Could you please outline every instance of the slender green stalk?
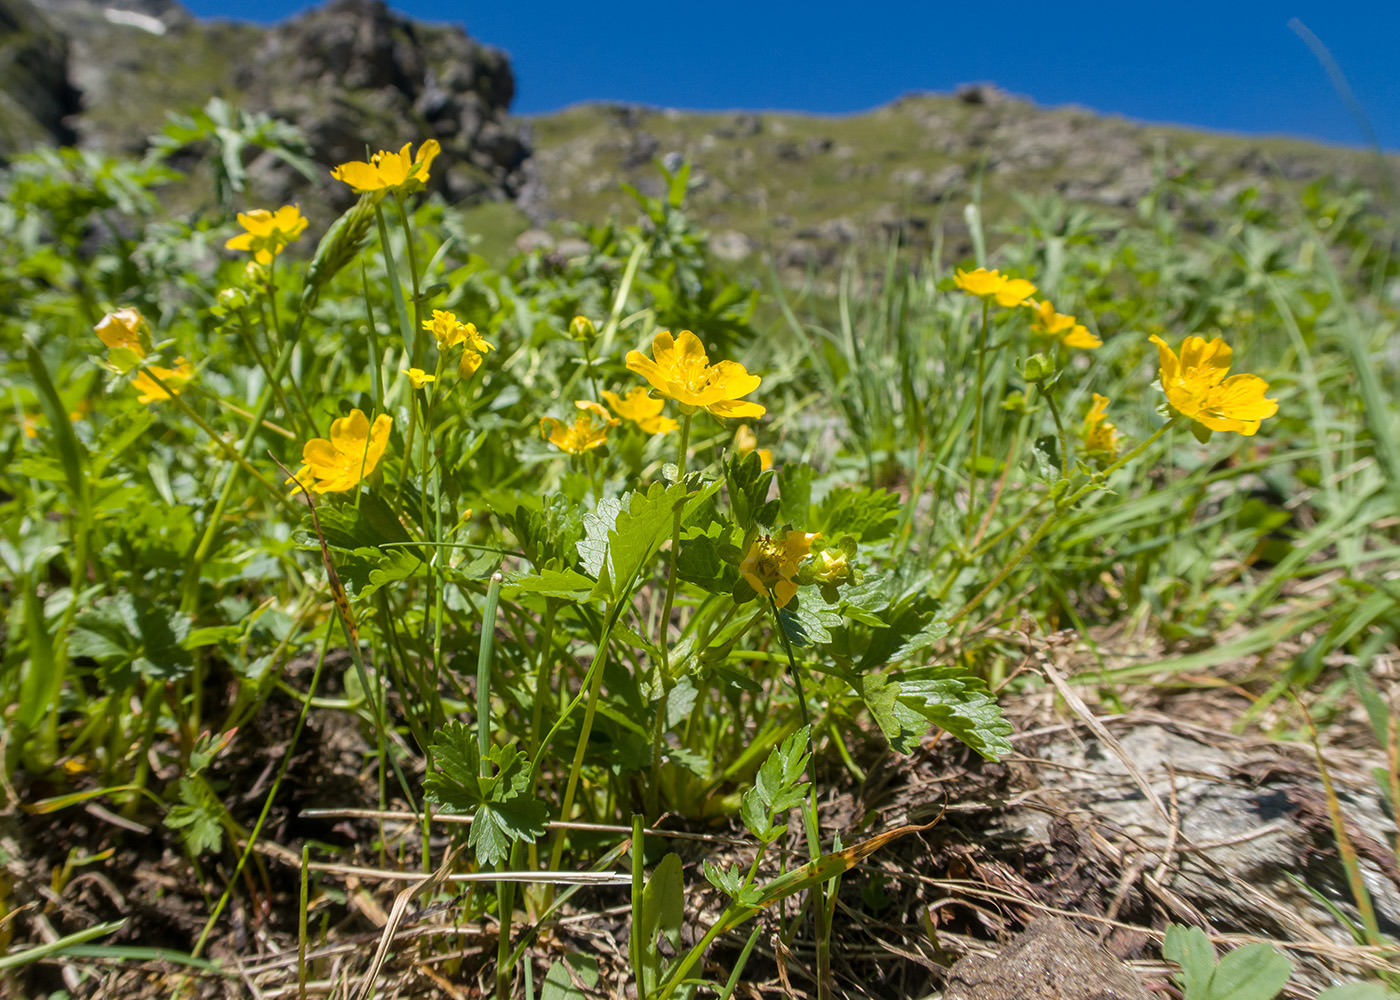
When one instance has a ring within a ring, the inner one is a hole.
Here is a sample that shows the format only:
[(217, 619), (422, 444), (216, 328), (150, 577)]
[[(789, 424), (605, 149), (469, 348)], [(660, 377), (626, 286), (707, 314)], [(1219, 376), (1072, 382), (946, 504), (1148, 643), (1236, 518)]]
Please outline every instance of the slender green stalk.
[(494, 646), (494, 634), (500, 590), (503, 582), (503, 574), (497, 573), (491, 577), (482, 614), (482, 630), (479, 647), (476, 693), (476, 718), (480, 773), (481, 777), (491, 777), (489, 760), (491, 719), (490, 706), (491, 669)]
[(637, 1000), (646, 1000), (648, 993), (648, 984), (646, 980), (643, 959), (644, 946), (642, 938), (644, 880), (644, 815), (634, 812), (631, 817), (632, 829), (630, 848), (631, 872), (631, 907), (629, 937), (629, 959), (636, 984)]
[[(776, 601), (770, 593), (769, 600), (775, 627), (781, 638), (788, 661), (804, 726), (808, 733), (809, 767), (812, 779), (809, 786), (804, 818), (804, 827), (810, 861), (817, 862), (821, 856), (819, 820), (817, 806), (816, 757), (812, 726), (799, 665), (780, 617)], [(831, 989), (829, 912), (826, 905), (825, 886), (819, 882), (811, 887), (816, 940), (818, 991), (818, 1000), (829, 1000)]]
[(971, 470), (965, 531), (970, 547), (975, 515), (979, 469), (982, 425), (987, 329), (989, 321), (990, 303), (985, 297), (982, 301), (982, 309), (976, 348), (976, 381), (973, 414), (974, 421), (971, 454)]
[(1041, 387), (1041, 395), (1045, 400), (1050, 411), (1053, 422), (1056, 428), (1060, 444), (1060, 459), (1062, 475), (1068, 474), (1071, 468), (1071, 457), (1068, 442), (1068, 437), (1061, 419), (1058, 406), (1055, 400), (1053, 392), (1049, 391), (1049, 387)]
[(420, 277), (416, 254), (416, 248), (405, 197), (395, 194), (405, 235), (413, 296), (413, 340), (414, 364), (418, 364), (417, 351), (419, 332), (422, 328), (422, 297), (420, 289)]
[[(665, 595), (660, 619), (657, 629), (657, 646), (661, 653), (661, 662), (656, 667), (660, 671), (662, 693), (657, 705), (652, 744), (651, 779), (647, 790), (648, 806), (651, 812), (656, 813), (660, 788), (661, 752), (667, 720), (669, 695), (672, 684), (669, 662), (670, 648), (669, 629), (678, 576), (677, 571), (683, 507), (678, 506), (674, 516)], [(677, 463), (677, 482), (684, 482), (693, 413), (683, 413)]]
[(366, 309), (371, 379), (371, 396), (376, 412), (383, 412), (383, 398), (386, 390), (381, 369), (383, 359), (381, 353), (371, 299), (368, 287), (367, 270), (363, 261), (361, 261), (362, 291)]
[(297, 971), (298, 1000), (305, 1000), (308, 974), (306, 959), (308, 939), (309, 875), (309, 863), (310, 843), (303, 843), (301, 860), (298, 927), (298, 948)]

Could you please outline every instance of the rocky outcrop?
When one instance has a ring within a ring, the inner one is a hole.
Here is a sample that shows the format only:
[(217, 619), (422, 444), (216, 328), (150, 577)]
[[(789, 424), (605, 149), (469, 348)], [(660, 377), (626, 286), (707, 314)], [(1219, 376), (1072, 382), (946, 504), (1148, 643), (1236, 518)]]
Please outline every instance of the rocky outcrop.
[[(395, 13), (381, 0), (337, 0), (270, 28), (195, 19), (175, 0), (45, 0), (40, 10), (23, 0), (0, 0), (0, 156), (44, 143), (72, 143), (103, 151), (140, 153), (169, 112), (198, 107), (217, 95), (249, 111), (268, 113), (297, 125), (308, 138), (313, 160), (326, 167), (365, 156), (366, 149), (390, 149), (436, 137), (444, 149), (433, 172), (433, 185), (453, 201), (511, 199), (523, 187), (530, 150), (525, 127), (506, 118), (515, 82), (505, 53), (472, 40), (459, 26), (421, 23)], [(295, 198), (308, 181), (268, 155), (248, 166), (261, 200)], [(348, 189), (326, 182), (326, 197), (349, 199)]]
[(71, 143), (75, 137), (67, 119), (78, 110), (78, 95), (68, 79), (68, 46), (65, 38), (54, 29), (27, 0), (0, 0), (0, 159), (38, 143)]
[(319, 160), (330, 165), (364, 157), (366, 147), (392, 149), (435, 136), (444, 147), (435, 181), (451, 200), (513, 197), (525, 181), (523, 169), (530, 151), (522, 129), (504, 118), (514, 94), (514, 78), (505, 54), (476, 42), (456, 27), (423, 24), (395, 14), (379, 0), (335, 0), (327, 5), (269, 30), (237, 70), (235, 82), (247, 96), (247, 104), (299, 125)]

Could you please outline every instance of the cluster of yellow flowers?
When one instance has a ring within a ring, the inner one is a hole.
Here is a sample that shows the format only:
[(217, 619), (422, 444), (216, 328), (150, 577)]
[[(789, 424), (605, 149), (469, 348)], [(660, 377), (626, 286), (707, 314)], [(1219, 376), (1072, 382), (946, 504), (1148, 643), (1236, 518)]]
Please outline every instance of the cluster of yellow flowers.
[[(445, 354), (453, 348), (463, 346), (463, 353), (458, 365), (459, 376), (468, 378), (479, 369), (486, 353), (495, 348), (481, 336), (474, 323), (461, 323), (452, 311), (434, 310), (431, 319), (422, 321), (423, 329), (433, 334), (440, 353)], [(424, 377), (420, 370), (415, 369), (407, 372), (417, 388), (426, 382), (435, 380), (435, 376)], [(416, 370), (419, 376), (414, 376)]]
[[(675, 339), (668, 330), (654, 334), (651, 358), (634, 349), (626, 355), (627, 368), (645, 377), (652, 387), (635, 386), (624, 395), (605, 390), (601, 394), (616, 418), (599, 404), (583, 400), (574, 401), (580, 413), (571, 424), (551, 416), (540, 419), (541, 434), (561, 450), (576, 456), (606, 443), (608, 431), (624, 419), (631, 422), (647, 435), (668, 434), (680, 426), (677, 420), (662, 415), (665, 398), (675, 401), (685, 416), (703, 409), (719, 417), (759, 417), (766, 412), (763, 405), (740, 399), (760, 386), (761, 378), (748, 372), (742, 364), (725, 360), (712, 365), (699, 338), (687, 329)], [(589, 324), (581, 317), (571, 323), (571, 331)]]
[[(1159, 348), (1160, 385), (1172, 409), (1211, 431), (1233, 431), (1249, 437), (1256, 433), (1262, 420), (1277, 413), (1277, 400), (1264, 397), (1269, 385), (1255, 374), (1238, 374), (1227, 378), (1232, 356), (1230, 347), (1219, 336), (1208, 342), (1200, 336), (1190, 336), (1183, 342), (1180, 357), (1157, 335), (1148, 338)], [(1008, 308), (1027, 306), (1032, 309), (1031, 331), (1057, 338), (1063, 346), (1092, 349), (1103, 343), (1072, 316), (1058, 313), (1048, 300), (1035, 302), (1036, 286), (1027, 280), (1003, 276), (999, 271), (980, 268), (970, 272), (955, 271), (955, 285), (965, 293)], [(1116, 456), (1119, 435), (1114, 425), (1106, 420), (1107, 398), (1096, 393), (1082, 430), (1087, 451), (1104, 456)]]
[(1034, 311), (1030, 330), (1044, 336), (1056, 338), (1063, 346), (1071, 348), (1093, 349), (1103, 345), (1101, 341), (1073, 316), (1058, 313), (1049, 300), (1034, 301), (1032, 297), (1038, 292), (1036, 286), (1028, 280), (1004, 276), (997, 270), (978, 268), (970, 272), (956, 270), (954, 279), (957, 287), (970, 295), (1006, 308), (1026, 307)]
[[(607, 407), (590, 400), (573, 401), (578, 413), (571, 422), (547, 416), (539, 421), (542, 436), (566, 454), (580, 455), (606, 444), (609, 432), (625, 419), (647, 435), (668, 435), (681, 424), (663, 413), (666, 399), (674, 401), (686, 418), (703, 409), (719, 418), (759, 418), (766, 412), (763, 405), (743, 398), (758, 388), (762, 379), (733, 361), (711, 362), (699, 337), (685, 329), (676, 337), (666, 330), (654, 335), (650, 357), (637, 349), (626, 354), (626, 367), (649, 383), (621, 393), (602, 391)], [(1228, 376), (1233, 352), (1220, 338), (1186, 337), (1179, 356), (1158, 336), (1149, 338), (1158, 348), (1161, 387), (1171, 408), (1207, 429), (1251, 435), (1278, 409), (1276, 400), (1265, 397), (1268, 384), (1251, 373)], [(311, 438), (303, 447), (301, 468), (287, 482), (320, 494), (356, 489), (376, 469), (387, 448), (394, 421), (387, 413), (370, 419), (358, 408), (331, 423), (329, 438)], [(800, 581), (829, 587), (854, 579), (846, 551), (812, 546), (821, 535), (788, 529), (776, 535), (760, 534), (752, 541), (738, 568), (749, 585), (784, 608), (795, 595)], [(148, 325), (137, 309), (128, 306), (107, 314), (94, 330), (109, 350), (109, 366), (130, 376), (143, 404), (169, 399), (195, 377), (192, 365), (182, 356), (169, 368), (144, 363), (151, 350)], [(1049, 300), (1036, 301), (1037, 288), (1031, 281), (980, 268), (955, 273), (955, 286), (989, 305), (1031, 309), (1030, 329), (1069, 348), (1094, 349), (1103, 343), (1072, 315), (1060, 314)], [(423, 187), (440, 145), (430, 139), (410, 158), (411, 143), (394, 152), (380, 150), (366, 161), (341, 164), (331, 174), (361, 194), (400, 196)], [(237, 215), (244, 231), (227, 240), (226, 248), (252, 253), (254, 264), (266, 267), (307, 229), (307, 220), (290, 204), (273, 211), (258, 209)], [(416, 390), (438, 380), (448, 351), (461, 347), (458, 372), (463, 379), (475, 374), (492, 348), (472, 323), (463, 323), (450, 311), (436, 309), (421, 327), (432, 334), (440, 353), (436, 374), (414, 367), (401, 369)], [(1119, 432), (1107, 418), (1108, 398), (1095, 393), (1081, 429), (1085, 451), (1101, 465), (1119, 452)], [(748, 423), (738, 426), (731, 445), (737, 455), (757, 451), (763, 470), (772, 468), (772, 452), (760, 448)], [(571, 337), (587, 339), (594, 326), (581, 316), (570, 325)]]
[(116, 371), (131, 375), (132, 385), (139, 390), (138, 401), (147, 404), (169, 399), (172, 393), (177, 395), (195, 377), (194, 367), (182, 356), (175, 359), (173, 368), (144, 364), (144, 359), (151, 351), (148, 322), (136, 307), (123, 307), (105, 315), (93, 330), (108, 349), (108, 364)]

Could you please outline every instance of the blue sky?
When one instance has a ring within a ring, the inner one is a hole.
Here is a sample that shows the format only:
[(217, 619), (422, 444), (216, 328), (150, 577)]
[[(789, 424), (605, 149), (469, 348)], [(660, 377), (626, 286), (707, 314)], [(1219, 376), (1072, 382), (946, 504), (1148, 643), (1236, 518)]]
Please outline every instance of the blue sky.
[[(542, 112), (593, 99), (698, 109), (781, 109), (836, 113), (864, 110), (914, 90), (949, 91), (962, 82), (989, 80), (1047, 106), (1073, 103), (1138, 119), (1237, 131), (1297, 135), (1350, 145), (1363, 144), (1363, 134), (1309, 49), (1287, 25), (1296, 16), (1330, 48), (1386, 149), (1400, 149), (1400, 4), (1394, 0), (1362, 5), (1339, 2), (1266, 3), (1243, 0), (1168, 3), (876, 2), (859, 3), (713, 0), (703, 4), (651, 2), (583, 3), (401, 0), (393, 6), (418, 18), (461, 23), (474, 37), (508, 51), (517, 75), (516, 113)], [(271, 21), (309, 6), (296, 0), (248, 0), (235, 4), (185, 0), (197, 14)]]

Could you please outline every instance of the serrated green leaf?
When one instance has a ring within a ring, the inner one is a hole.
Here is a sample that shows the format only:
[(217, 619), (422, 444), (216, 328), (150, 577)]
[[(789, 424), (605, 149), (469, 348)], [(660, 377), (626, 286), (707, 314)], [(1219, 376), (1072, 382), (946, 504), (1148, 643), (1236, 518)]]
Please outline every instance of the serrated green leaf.
[(851, 535), (861, 542), (873, 542), (889, 536), (898, 517), (899, 495), (890, 491), (861, 487), (833, 489), (824, 499), (816, 511), (815, 524), (808, 529), (832, 537), (843, 532)]
[(583, 515), (584, 535), (576, 543), (577, 551), (583, 563), (584, 571), (594, 578), (599, 578), (607, 561), (608, 551), (608, 537), (622, 508), (621, 501), (615, 498), (604, 498), (598, 504), (594, 511)]
[(503, 587), (508, 593), (512, 588), (519, 593), (530, 593), (573, 601), (585, 600), (595, 584), (594, 580), (572, 569), (557, 569), (547, 568), (532, 574), (510, 574)]
[(703, 863), (703, 873), (708, 881), (731, 898), (738, 898), (743, 880), (743, 876), (739, 866), (735, 864), (728, 868), (724, 868), (706, 859)]
[(832, 610), (832, 605), (822, 605), (815, 594), (798, 599), (778, 611), (778, 618), (790, 642), (797, 646), (807, 646), (832, 642), (832, 637), (829, 629), (842, 626), (842, 618)]
[(179, 831), (182, 840), (191, 855), (198, 855), (207, 851), (218, 851), (222, 844), (222, 829), (220, 821), (223, 812), (222, 807), (207, 786), (201, 781), (186, 777), (179, 780), (178, 789), (181, 803), (171, 807), (164, 820), (165, 826)]
[(810, 738), (810, 727), (804, 727), (791, 735), (771, 751), (756, 776), (754, 785), (741, 798), (741, 818), (751, 833), (765, 843), (772, 842), (786, 830), (785, 817), (788, 811), (802, 801), (808, 791), (809, 783), (802, 781), (801, 776), (809, 761), (808, 745)]
[(954, 665), (921, 667), (905, 671), (897, 678), (900, 686), (899, 703), (950, 733), (986, 759), (995, 761), (1013, 749), (1006, 738), (1013, 732), (1012, 726), (1003, 716), (999, 706), (983, 680), (963, 667)]
[(629, 587), (633, 578), (672, 534), (678, 510), (687, 497), (686, 485), (678, 483), (668, 487), (654, 482), (645, 494), (638, 491), (627, 495), (626, 502), (616, 516), (614, 525), (608, 534), (608, 559), (614, 584), (612, 592), (602, 595), (618, 601), (626, 596), (621, 590)]
[(514, 841), (532, 842), (545, 833), (548, 813), (543, 801), (528, 792), (530, 774), (526, 756), (514, 746), (492, 746), (488, 753), (486, 767), (482, 769), (475, 731), (464, 723), (454, 722), (446, 725), (434, 737), (432, 748), (436, 771), (425, 779), (425, 789), (429, 798), (448, 812), (471, 813), (474, 817), (468, 843), (482, 864), (493, 866), (505, 860)]
[(911, 753), (918, 748), (920, 739), (929, 726), (926, 719), (916, 711), (899, 702), (900, 682), (884, 674), (872, 673), (855, 676), (850, 682), (860, 696), (892, 749), (898, 753)]

